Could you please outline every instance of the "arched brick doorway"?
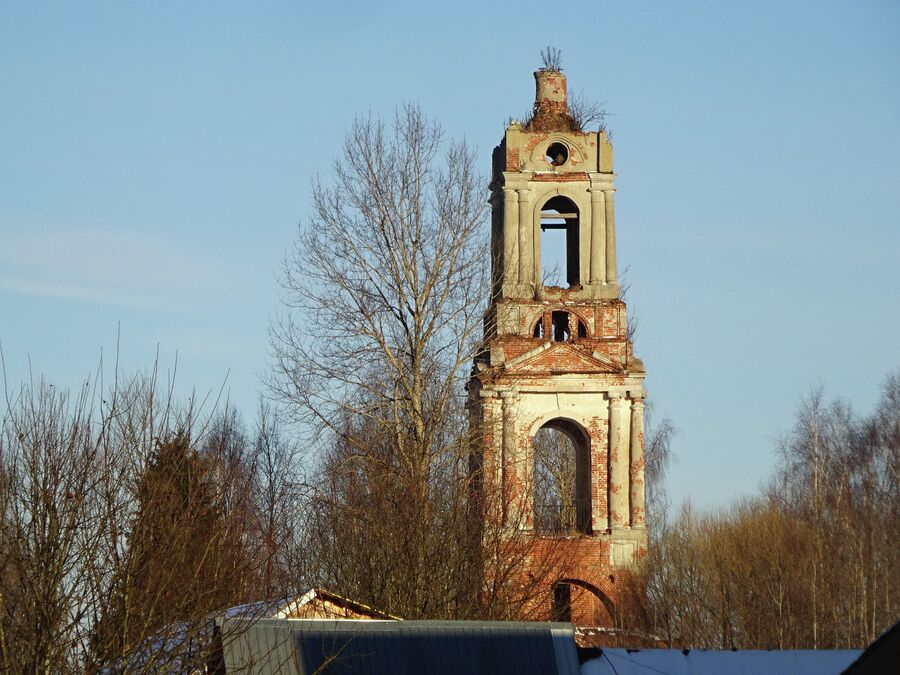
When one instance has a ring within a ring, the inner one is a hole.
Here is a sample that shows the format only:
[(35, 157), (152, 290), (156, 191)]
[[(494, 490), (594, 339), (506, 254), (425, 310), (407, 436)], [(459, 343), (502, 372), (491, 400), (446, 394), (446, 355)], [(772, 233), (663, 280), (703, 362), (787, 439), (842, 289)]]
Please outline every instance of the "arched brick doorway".
[(606, 627), (611, 628), (616, 625), (616, 608), (611, 599), (597, 587), (583, 580), (570, 578), (565, 578), (560, 580), (553, 586), (551, 616), (554, 621), (572, 622), (579, 626), (588, 627)]

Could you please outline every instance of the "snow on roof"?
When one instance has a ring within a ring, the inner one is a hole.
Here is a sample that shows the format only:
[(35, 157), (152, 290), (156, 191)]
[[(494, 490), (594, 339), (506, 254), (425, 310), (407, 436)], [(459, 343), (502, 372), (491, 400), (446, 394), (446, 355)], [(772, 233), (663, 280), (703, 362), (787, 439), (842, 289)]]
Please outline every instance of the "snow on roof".
[(372, 618), (399, 620), (399, 617), (386, 613), (322, 588), (312, 588), (303, 594), (294, 596), (286, 596), (281, 598), (254, 602), (229, 608), (220, 615), (226, 618), (288, 618), (297, 613), (300, 609), (316, 600), (326, 601)]
[(604, 648), (600, 657), (591, 659), (581, 665), (581, 675), (653, 675), (658, 672), (667, 675), (719, 675), (724, 672), (733, 675), (754, 675), (764, 673), (768, 675), (838, 675), (860, 655), (861, 650), (784, 650), (780, 651), (748, 650), (727, 651), (709, 650), (648, 649), (638, 650)]
[(255, 617), (266, 618), (273, 616), (294, 599), (290, 596), (277, 599), (258, 601), (228, 608), (222, 613), (225, 618), (236, 618), (238, 617), (251, 618)]
[[(361, 614), (378, 618), (393, 619), (397, 618), (324, 589), (312, 588), (303, 594), (253, 602), (231, 607), (218, 612), (211, 613), (208, 617), (190, 622), (176, 622), (165, 626), (142, 642), (131, 656), (126, 659), (127, 668), (138, 672), (147, 670), (163, 668), (169, 672), (192, 672), (198, 663), (202, 664), (212, 644), (214, 636), (213, 626), (216, 619), (220, 622), (226, 619), (256, 620), (287, 617), (317, 599), (325, 600), (351, 609)], [(107, 669), (111, 674), (115, 669)]]

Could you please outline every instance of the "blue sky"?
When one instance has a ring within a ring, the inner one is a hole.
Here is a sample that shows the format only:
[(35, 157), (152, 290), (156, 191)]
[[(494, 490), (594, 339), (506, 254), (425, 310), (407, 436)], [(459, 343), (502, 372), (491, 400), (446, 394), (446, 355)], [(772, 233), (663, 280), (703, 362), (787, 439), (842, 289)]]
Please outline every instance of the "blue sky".
[(357, 113), (387, 114), (404, 101), (415, 101), (442, 121), (449, 134), (476, 144), (484, 173), (507, 118), (529, 109), (541, 47), (561, 47), (570, 88), (604, 102), (616, 152), (619, 262), (629, 270), (631, 306), (640, 318), (637, 349), (649, 369), (648, 386), (658, 415), (669, 415), (681, 430), (669, 483), (672, 495), (712, 506), (755, 491), (774, 463), (774, 439), (789, 426), (799, 396), (816, 382), (867, 412), (886, 373), (900, 366), (900, 4), (893, 2), (515, 3), (336, 2), (332, 3), (19, 3), (0, 3), (0, 335), (9, 383), (40, 372), (59, 385), (76, 385), (95, 370), (101, 349), (109, 362), (121, 327), (120, 364), (125, 371), (149, 369), (158, 349), (163, 373), (177, 365), (180, 390), (217, 391), (225, 381), (232, 401), (251, 418), (267, 361), (266, 325), (279, 306), (275, 270), (310, 207), (310, 180), (318, 171), (326, 177), (345, 131)]

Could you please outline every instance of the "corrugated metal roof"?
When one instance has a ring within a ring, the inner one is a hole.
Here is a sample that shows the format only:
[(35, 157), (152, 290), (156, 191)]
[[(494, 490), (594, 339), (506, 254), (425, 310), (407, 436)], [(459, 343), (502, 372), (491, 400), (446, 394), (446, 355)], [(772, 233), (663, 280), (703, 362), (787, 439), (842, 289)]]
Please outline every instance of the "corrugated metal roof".
[(632, 650), (617, 648), (603, 648), (599, 657), (585, 662), (582, 667), (582, 675), (652, 675), (659, 672), (668, 675), (719, 675), (725, 673), (729, 675), (837, 675), (859, 654), (859, 650), (738, 650), (734, 651), (694, 649), (690, 650), (664, 649), (650, 649)]
[(554, 623), (403, 621), (337, 621), (270, 619), (251, 621), (227, 617), (221, 623), (226, 673), (279, 673), (336, 675), (346, 673), (365, 675), (418, 675), (423, 673), (489, 675), (578, 675), (579, 667), (572, 624)]

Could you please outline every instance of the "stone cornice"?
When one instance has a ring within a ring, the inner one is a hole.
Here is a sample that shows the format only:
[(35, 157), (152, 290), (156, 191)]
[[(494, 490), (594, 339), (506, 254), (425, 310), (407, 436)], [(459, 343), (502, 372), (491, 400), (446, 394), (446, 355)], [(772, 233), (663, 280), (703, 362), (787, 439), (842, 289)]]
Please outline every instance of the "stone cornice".
[[(486, 385), (479, 393), (482, 398), (490, 398), (500, 396), (502, 392), (515, 392), (516, 397), (525, 394), (546, 394), (551, 395), (563, 393), (570, 394), (602, 394), (608, 397), (628, 397), (628, 400), (645, 399), (645, 392), (641, 381), (634, 381), (615, 385), (605, 384), (583, 378), (572, 378), (568, 380), (556, 380), (540, 384), (534, 384), (523, 382), (517, 382), (513, 384), (501, 384), (497, 383)], [(627, 379), (643, 380), (643, 375)]]

